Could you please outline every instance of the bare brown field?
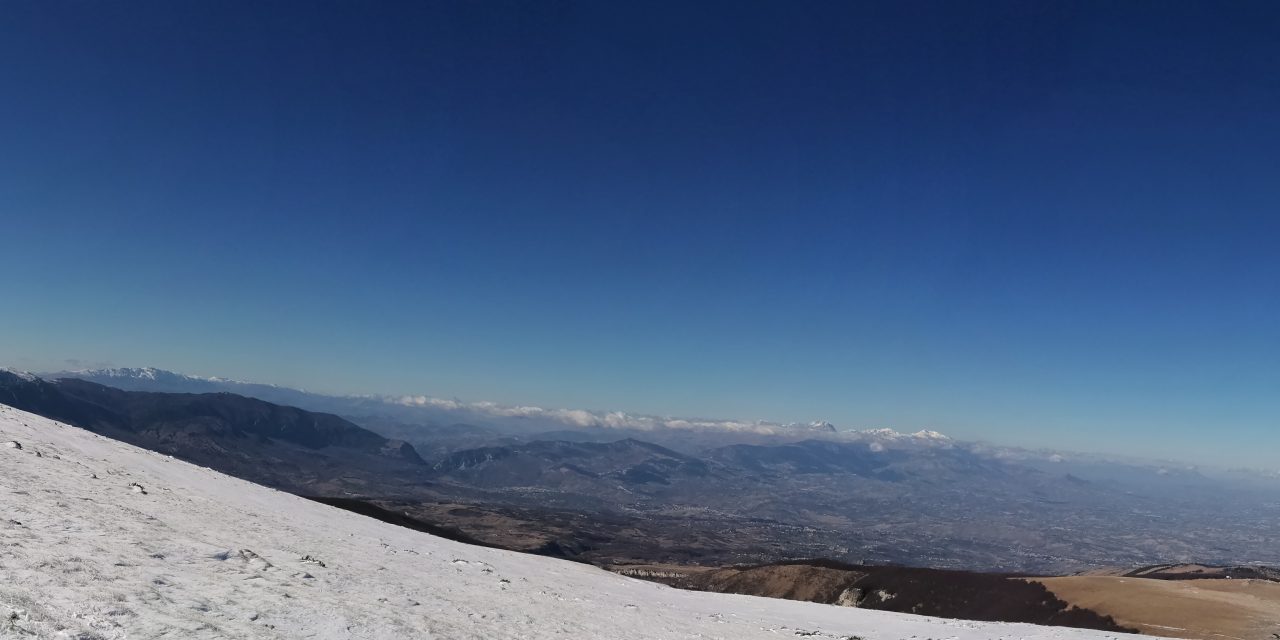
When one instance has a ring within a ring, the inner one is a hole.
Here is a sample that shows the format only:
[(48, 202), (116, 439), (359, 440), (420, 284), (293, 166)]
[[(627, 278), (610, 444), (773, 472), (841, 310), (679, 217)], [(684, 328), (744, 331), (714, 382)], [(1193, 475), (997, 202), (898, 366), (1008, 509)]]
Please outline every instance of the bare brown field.
[(1235, 639), (1244, 640), (1271, 640), (1280, 630), (1280, 584), (1264, 580), (1242, 579), (1166, 580), (1110, 576), (1070, 576), (1034, 579), (1046, 586), (1055, 596), (1071, 604), (1111, 616), (1121, 625), (1138, 629), (1145, 634), (1169, 637), (1211, 640)]

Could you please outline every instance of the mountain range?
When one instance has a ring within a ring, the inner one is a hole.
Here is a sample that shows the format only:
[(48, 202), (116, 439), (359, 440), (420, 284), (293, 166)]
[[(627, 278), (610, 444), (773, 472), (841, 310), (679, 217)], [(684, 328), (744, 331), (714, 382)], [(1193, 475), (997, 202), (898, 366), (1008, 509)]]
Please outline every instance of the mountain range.
[[(135, 368), (111, 368), (45, 373), (40, 376), (47, 379), (75, 378), (125, 390), (188, 393), (228, 392), (262, 399), (271, 402), (342, 415), (405, 421), (414, 425), (428, 424), (441, 425), (462, 424), (492, 428), (511, 433), (537, 433), (560, 430), (604, 432), (606, 437), (646, 434), (660, 439), (666, 431), (680, 438), (701, 433), (722, 434), (740, 438), (798, 438), (851, 436), (853, 432), (841, 432), (831, 422), (822, 421), (783, 423), (756, 421), (648, 416), (616, 411), (603, 412), (574, 409), (550, 409), (534, 406), (507, 406), (489, 402), (469, 402), (425, 396), (384, 395), (327, 395), (279, 386), (240, 381), (221, 377), (194, 376), (150, 367)], [(941, 433), (925, 430), (908, 436), (886, 429), (865, 432), (868, 436), (892, 438), (915, 437), (926, 439), (946, 439)]]

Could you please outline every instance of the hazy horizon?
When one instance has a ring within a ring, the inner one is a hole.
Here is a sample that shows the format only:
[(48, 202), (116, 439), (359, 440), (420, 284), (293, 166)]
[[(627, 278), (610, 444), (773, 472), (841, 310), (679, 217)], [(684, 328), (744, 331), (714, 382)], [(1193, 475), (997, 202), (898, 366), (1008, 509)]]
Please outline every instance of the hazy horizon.
[[(649, 413), (621, 407), (567, 407), (535, 402), (506, 402), (420, 390), (410, 393), (390, 393), (383, 391), (351, 391), (311, 388), (278, 381), (242, 378), (201, 371), (187, 371), (148, 366), (118, 366), (106, 362), (90, 363), (76, 359), (66, 359), (61, 367), (22, 367), (0, 362), (0, 368), (47, 377), (58, 374), (151, 369), (159, 372), (252, 385), (266, 385), (334, 397), (368, 397), (406, 406), (422, 406), (449, 411), (471, 412), (483, 418), (509, 418), (519, 412), (568, 429), (598, 428), (634, 432), (674, 430), (696, 432), (732, 431), (752, 424), (782, 435), (787, 428), (827, 422), (838, 432), (858, 432), (887, 429), (904, 436), (936, 432), (961, 443), (1038, 452), (1181, 466), (1213, 468), (1220, 470), (1280, 471), (1280, 464), (1271, 464), (1265, 456), (1252, 463), (1240, 459), (1234, 454), (1218, 459), (1208, 456), (1190, 456), (1164, 453), (1157, 447), (1135, 452), (1111, 447), (1105, 442), (1094, 441), (1077, 445), (1048, 443), (1043, 438), (1026, 441), (1017, 438), (993, 439), (963, 431), (941, 432), (932, 425), (852, 424), (835, 423), (820, 416), (776, 417), (717, 415), (678, 415)], [(702, 426), (678, 427), (655, 425), (654, 419), (678, 422), (695, 421)]]

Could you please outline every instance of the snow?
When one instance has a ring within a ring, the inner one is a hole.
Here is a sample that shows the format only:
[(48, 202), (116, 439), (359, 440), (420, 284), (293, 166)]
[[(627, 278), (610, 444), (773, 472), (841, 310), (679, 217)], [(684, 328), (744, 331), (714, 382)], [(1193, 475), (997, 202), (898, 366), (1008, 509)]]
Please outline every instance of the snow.
[(6, 372), (16, 376), (21, 379), (27, 382), (33, 382), (38, 379), (35, 375), (29, 372), (5, 367), (0, 369), (0, 371)]
[(81, 638), (576, 638), (781, 638), (807, 635), (817, 638), (1073, 639), (1126, 637), (1121, 634), (1022, 625), (954, 621), (782, 600), (681, 591), (565, 561), (465, 545), (394, 526), (269, 489), (0, 405), (0, 440), (21, 443), (21, 448), (0, 448), (0, 637)]
[(874, 438), (897, 440), (909, 438), (919, 440), (947, 442), (952, 439), (948, 436), (935, 430), (921, 430), (910, 434), (902, 433), (890, 428), (876, 428), (857, 431), (853, 432), (853, 435)]
[(783, 430), (796, 431), (812, 431), (822, 433), (834, 433), (838, 431), (832, 423), (822, 420), (805, 423), (790, 423), (783, 425)]
[[(76, 373), (87, 374), (105, 377), (128, 378), (134, 378), (151, 380), (155, 380), (160, 374), (169, 373), (150, 367), (144, 367), (142, 368), (110, 368), (94, 370), (84, 370), (73, 372)], [(198, 379), (194, 377), (176, 374), (169, 374), (178, 377), (193, 379)]]
[(90, 378), (123, 378), (154, 381), (165, 379), (169, 379), (200, 382), (207, 382), (237, 384), (247, 384), (238, 381), (225, 378), (200, 376), (177, 373), (152, 367), (130, 368), (118, 368), (90, 369), (72, 371), (68, 373)]
[(921, 430), (911, 434), (912, 437), (920, 439), (945, 441), (952, 439), (948, 436), (935, 430)]

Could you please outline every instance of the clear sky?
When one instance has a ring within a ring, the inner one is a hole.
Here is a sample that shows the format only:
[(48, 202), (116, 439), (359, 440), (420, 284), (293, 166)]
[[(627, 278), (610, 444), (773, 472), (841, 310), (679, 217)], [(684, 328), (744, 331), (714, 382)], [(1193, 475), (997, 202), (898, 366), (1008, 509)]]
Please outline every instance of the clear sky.
[(781, 421), (827, 419), (843, 427), (933, 428), (966, 438), (1265, 464), (1280, 444), (1280, 9), (1275, 3), (1091, 2), (104, 2), (6, 1), (0, 25), (0, 240), (3, 264), (0, 362), (29, 369), (145, 365), (340, 392), (416, 393), (548, 406)]

